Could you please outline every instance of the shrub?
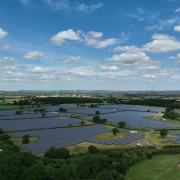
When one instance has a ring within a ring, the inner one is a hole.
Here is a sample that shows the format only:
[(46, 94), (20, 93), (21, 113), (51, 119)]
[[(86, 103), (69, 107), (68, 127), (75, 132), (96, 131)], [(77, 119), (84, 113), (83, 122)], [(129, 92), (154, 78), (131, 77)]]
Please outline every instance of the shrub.
[(166, 129), (161, 129), (160, 132), (161, 137), (166, 137), (168, 134), (168, 130)]
[(116, 135), (120, 132), (119, 131), (117, 128), (113, 128), (112, 131), (113, 134)]
[(120, 128), (125, 128), (126, 126), (126, 122), (124, 121), (120, 121), (118, 124)]
[(55, 159), (66, 159), (70, 157), (70, 154), (68, 149), (62, 148), (55, 148), (54, 147), (50, 148), (50, 149), (46, 151), (45, 156), (45, 157)]
[(90, 145), (88, 148), (88, 152), (91, 153), (97, 153), (98, 151), (97, 147), (96, 146)]
[(22, 144), (28, 144), (29, 142), (29, 135), (24, 135), (22, 138)]

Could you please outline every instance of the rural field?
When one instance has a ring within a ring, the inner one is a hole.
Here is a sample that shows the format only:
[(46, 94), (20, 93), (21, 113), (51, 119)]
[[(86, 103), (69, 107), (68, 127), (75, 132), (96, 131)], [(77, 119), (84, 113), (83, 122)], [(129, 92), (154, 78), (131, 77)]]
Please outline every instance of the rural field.
[(71, 0), (0, 0), (0, 180), (180, 180), (180, 66), (180, 0)]
[(131, 167), (129, 171), (128, 170), (127, 175), (126, 179), (129, 180), (168, 180), (172, 179), (174, 180), (178, 180), (180, 176), (180, 156), (179, 154), (177, 155), (162, 155), (153, 157), (153, 159), (142, 162), (135, 165)]

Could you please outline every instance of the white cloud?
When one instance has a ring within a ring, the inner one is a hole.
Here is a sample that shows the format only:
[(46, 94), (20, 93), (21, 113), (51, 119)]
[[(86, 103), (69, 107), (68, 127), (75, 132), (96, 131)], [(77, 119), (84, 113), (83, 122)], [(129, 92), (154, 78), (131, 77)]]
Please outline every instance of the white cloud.
[(180, 53), (175, 56), (171, 56), (170, 58), (171, 60), (175, 60), (176, 62), (176, 63), (180, 64)]
[(180, 60), (180, 53), (175, 56), (171, 56), (170, 59), (175, 60)]
[(90, 31), (87, 33), (93, 38), (100, 38), (104, 35), (103, 34), (102, 32)]
[(58, 33), (51, 38), (51, 40), (54, 44), (59, 45), (63, 43), (67, 40), (76, 41), (80, 40), (80, 36), (79, 36), (78, 32), (73, 31), (75, 30), (69, 29), (68, 30), (62, 31)]
[(86, 45), (94, 47), (101, 49), (102, 48), (107, 48), (105, 47), (116, 45), (118, 42), (118, 40), (114, 38), (104, 39), (106, 40), (92, 39), (94, 38), (90, 39), (86, 39)]
[(42, 68), (42, 67), (37, 66), (33, 68), (32, 71), (34, 73), (43, 73), (47, 72), (47, 69), (46, 68)]
[(159, 61), (155, 61), (151, 59), (148, 55), (139, 48), (135, 46), (127, 46), (121, 47), (121, 46), (114, 49), (115, 52), (120, 52), (120, 54), (115, 54), (110, 58), (110, 62), (115, 64), (122, 65), (131, 66), (135, 67), (139, 69), (150, 69), (148, 70), (158, 69), (160, 65), (160, 63)]
[(143, 29), (151, 31), (154, 30), (158, 29), (158, 26), (156, 25), (149, 25), (151, 26), (147, 26)]
[(67, 64), (79, 64), (81, 61), (81, 57), (79, 56), (66, 56), (60, 59), (61, 64), (62, 63)]
[(180, 32), (180, 25), (176, 26), (174, 26), (174, 31)]
[(115, 45), (115, 44), (119, 43), (119, 40), (114, 38), (111, 38), (103, 39), (103, 34), (102, 32), (92, 31), (86, 32), (88, 33), (81, 31), (75, 31), (71, 29), (67, 29), (69, 30), (62, 31), (52, 37), (51, 40), (54, 44), (58, 45), (63, 43), (68, 40), (71, 41), (78, 41), (85, 44), (85, 45), (97, 48), (104, 48)]
[(180, 50), (180, 41), (176, 40), (176, 38), (175, 37), (164, 34), (156, 34), (152, 36), (152, 39), (153, 41), (144, 45), (143, 48), (144, 52), (145, 51), (156, 53), (164, 53), (172, 51)]
[(77, 7), (77, 10), (87, 12), (93, 11), (98, 9), (104, 6), (104, 4), (102, 3), (92, 4), (88, 5), (83, 3), (81, 5), (80, 3)]
[(136, 46), (132, 45), (133, 46), (119, 46), (113, 49), (114, 52), (129, 52), (134, 53), (138, 51), (142, 51), (142, 49)]
[(149, 80), (153, 80), (157, 77), (153, 74), (144, 74), (143, 77), (149, 79)]
[(7, 44), (0, 44), (0, 50), (6, 50), (10, 49), (10, 46)]
[(41, 0), (45, 3), (50, 7), (55, 10), (64, 10), (74, 12), (74, 11), (78, 12), (82, 12), (89, 13), (98, 9), (102, 8), (104, 5), (103, 3), (99, 2), (98, 2), (94, 4), (89, 4), (77, 2), (73, 2), (69, 0)]
[(180, 7), (176, 9), (175, 12), (178, 13), (180, 12)]
[(1, 28), (0, 29), (0, 39), (2, 39), (8, 35), (8, 33)]
[(38, 51), (31, 51), (33, 52), (28, 52), (24, 57), (28, 59), (35, 60), (40, 59), (44, 56), (43, 53), (42, 53)]
[(82, 40), (85, 44), (85, 45), (97, 48), (99, 49), (104, 48), (115, 45), (119, 43), (119, 40), (114, 38), (111, 38), (103, 39), (103, 34), (102, 32), (90, 31), (87, 33), (85, 33), (81, 31), (82, 39)]

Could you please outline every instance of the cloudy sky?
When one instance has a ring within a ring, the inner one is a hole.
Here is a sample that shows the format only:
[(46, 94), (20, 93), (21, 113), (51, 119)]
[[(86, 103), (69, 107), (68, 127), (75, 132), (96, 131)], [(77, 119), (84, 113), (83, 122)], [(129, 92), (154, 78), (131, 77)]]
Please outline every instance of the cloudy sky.
[(67, 89), (82, 89), (129, 90), (180, 90), (180, 0), (174, 0), (87, 0), (0, 0), (0, 90), (11, 90), (28, 89), (32, 90)]

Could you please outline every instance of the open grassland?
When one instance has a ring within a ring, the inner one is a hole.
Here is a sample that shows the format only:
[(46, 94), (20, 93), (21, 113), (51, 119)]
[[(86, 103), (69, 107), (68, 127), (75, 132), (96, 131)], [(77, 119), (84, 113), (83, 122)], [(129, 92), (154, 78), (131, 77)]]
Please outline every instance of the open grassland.
[[(176, 125), (180, 125), (180, 117), (177, 119), (171, 119), (163, 118), (164, 113), (160, 113), (158, 114), (157, 114), (153, 116), (146, 117), (146, 119), (152, 119), (153, 120), (165, 122)], [(180, 114), (180, 110), (176, 110), (177, 113)]]
[(107, 132), (109, 133), (104, 133), (96, 135), (96, 138), (99, 139), (108, 140), (114, 138), (123, 138), (127, 136), (127, 134), (125, 133), (119, 133), (115, 135), (111, 132)]
[[(149, 142), (153, 145), (157, 147), (162, 147), (166, 145), (171, 145), (175, 144), (173, 142), (174, 136), (169, 134), (166, 136), (168, 137), (162, 138), (159, 133), (149, 133), (147, 137), (146, 137)], [(166, 142), (163, 142), (164, 141)]]
[[(18, 146), (22, 145), (22, 138), (16, 137), (18, 138), (12, 138), (13, 143)], [(29, 139), (29, 143), (37, 143), (39, 139), (38, 137), (30, 137)]]
[(135, 165), (131, 168), (130, 169), (127, 174), (126, 180), (179, 180), (180, 178), (180, 154), (176, 155), (166, 155), (156, 156), (152, 159), (151, 160), (147, 160), (141, 163)]
[(69, 150), (71, 154), (76, 154), (83, 153), (87, 152), (89, 146), (92, 145), (96, 146), (99, 149), (105, 150), (110, 149), (110, 150), (113, 149), (123, 149), (132, 148), (137, 146), (137, 142), (139, 141), (131, 143), (125, 145), (121, 144), (115, 145), (117, 144), (109, 144), (111, 145), (104, 144), (100, 144), (89, 142), (84, 142), (77, 144), (67, 147)]

